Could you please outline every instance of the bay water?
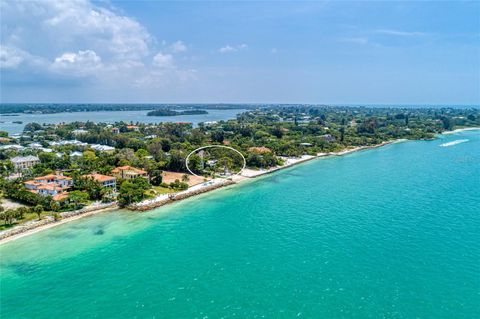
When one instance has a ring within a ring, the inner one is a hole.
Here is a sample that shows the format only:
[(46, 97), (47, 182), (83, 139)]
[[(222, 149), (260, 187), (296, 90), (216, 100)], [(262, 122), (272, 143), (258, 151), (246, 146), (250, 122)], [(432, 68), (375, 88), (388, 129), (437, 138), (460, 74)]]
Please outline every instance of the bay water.
[[(144, 213), (120, 211), (103, 213), (58, 226), (0, 246), (0, 313), (2, 318), (418, 318), (479, 318), (480, 311), (480, 131), (466, 131), (444, 136), (432, 141), (409, 141), (339, 157), (319, 159), (231, 187), (219, 190)], [(468, 140), (461, 143), (444, 144), (457, 140)]]

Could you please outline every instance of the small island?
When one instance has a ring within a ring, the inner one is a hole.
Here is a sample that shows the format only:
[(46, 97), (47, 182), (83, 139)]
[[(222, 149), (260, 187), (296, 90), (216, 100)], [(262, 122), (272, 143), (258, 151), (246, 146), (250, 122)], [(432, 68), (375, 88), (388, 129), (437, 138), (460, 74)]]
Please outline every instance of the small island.
[(191, 110), (177, 111), (169, 109), (156, 109), (158, 110), (154, 110), (147, 113), (147, 116), (169, 116), (190, 115), (195, 115), (208, 114), (208, 112), (204, 110), (200, 110), (196, 109)]

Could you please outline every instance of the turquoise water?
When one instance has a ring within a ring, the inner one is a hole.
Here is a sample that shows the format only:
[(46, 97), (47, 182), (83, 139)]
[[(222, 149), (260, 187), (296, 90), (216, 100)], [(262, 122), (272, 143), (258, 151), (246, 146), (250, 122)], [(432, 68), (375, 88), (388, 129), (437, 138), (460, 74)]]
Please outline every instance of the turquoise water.
[[(480, 215), (479, 202), (480, 180), (480, 131), (445, 136), (433, 141), (405, 142), (342, 157), (317, 160), (231, 188), (211, 193), (143, 214), (120, 211), (102, 214), (66, 224), (1, 246), (1, 318), (297, 318), (478, 318), (480, 311)], [(460, 139), (469, 140), (446, 148), (440, 144)]]

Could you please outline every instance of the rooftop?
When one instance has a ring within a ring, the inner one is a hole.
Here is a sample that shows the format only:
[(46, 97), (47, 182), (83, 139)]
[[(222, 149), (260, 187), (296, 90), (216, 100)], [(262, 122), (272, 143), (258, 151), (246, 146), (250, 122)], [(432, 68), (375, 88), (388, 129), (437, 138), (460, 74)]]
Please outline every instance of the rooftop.
[(97, 181), (100, 182), (104, 182), (114, 180), (116, 180), (116, 178), (112, 176), (110, 176), (94, 173), (95, 174), (91, 174), (83, 175), (83, 177), (88, 178), (92, 178)]
[(38, 157), (36, 156), (28, 155), (30, 156), (20, 157), (22, 156), (13, 157), (11, 160), (12, 163), (31, 162), (29, 161), (40, 161)]

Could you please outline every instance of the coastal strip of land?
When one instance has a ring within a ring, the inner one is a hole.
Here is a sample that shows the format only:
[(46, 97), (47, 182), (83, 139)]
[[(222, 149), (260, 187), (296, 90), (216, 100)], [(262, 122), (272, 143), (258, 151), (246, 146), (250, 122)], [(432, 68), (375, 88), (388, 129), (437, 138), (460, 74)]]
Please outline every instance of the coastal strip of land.
[[(295, 158), (284, 158), (284, 165), (261, 170), (244, 169), (241, 175), (236, 175), (229, 179), (219, 178), (214, 179), (207, 182), (195, 185), (184, 191), (173, 194), (165, 194), (137, 203), (131, 205), (127, 208), (133, 211), (148, 211), (165, 205), (171, 203), (228, 186), (234, 185), (250, 179), (262, 176), (268, 174), (302, 163), (315, 159), (333, 156), (341, 156), (363, 150), (376, 148), (403, 140), (397, 140), (380, 143), (376, 145), (351, 148), (337, 152), (319, 153), (316, 156), (312, 155), (305, 155)], [(0, 232), (0, 245), (62, 224), (85, 217), (111, 210), (120, 209), (116, 203), (111, 203), (107, 204), (96, 204), (77, 211), (60, 213), (61, 219), (55, 220), (50, 217), (40, 220), (34, 221)]]
[[(234, 176), (229, 179), (223, 179), (219, 178), (200, 184), (195, 185), (184, 191), (173, 194), (165, 194), (132, 205), (128, 207), (132, 211), (147, 211), (181, 200), (204, 193), (228, 186), (235, 185), (247, 180), (268, 174), (299, 164), (315, 159), (337, 156), (342, 156), (364, 150), (377, 148), (394, 143), (406, 141), (405, 139), (399, 139), (397, 140), (387, 141), (374, 145), (349, 148), (337, 152), (319, 153), (315, 155), (305, 155), (295, 158), (283, 158), (285, 163), (281, 166), (273, 167), (269, 169), (260, 170), (244, 169), (241, 175)], [(93, 206), (89, 206), (81, 210), (61, 213), (61, 220), (55, 220), (49, 217), (39, 221), (35, 221), (0, 232), (0, 245), (62, 224), (85, 217), (112, 210), (119, 209), (116, 203), (110, 203), (106, 204), (98, 204)], [(443, 134), (454, 134), (462, 131), (479, 130), (480, 126), (475, 128), (464, 128), (442, 133)]]

